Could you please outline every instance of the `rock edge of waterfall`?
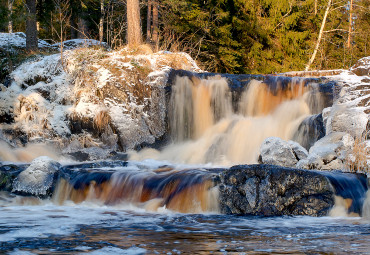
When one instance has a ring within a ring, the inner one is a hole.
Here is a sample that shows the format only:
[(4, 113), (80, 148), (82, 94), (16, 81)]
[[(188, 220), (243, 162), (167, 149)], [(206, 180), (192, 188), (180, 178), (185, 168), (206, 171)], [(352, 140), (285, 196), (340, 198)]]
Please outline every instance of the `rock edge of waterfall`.
[[(257, 164), (255, 165), (239, 165), (226, 169), (209, 169), (208, 175), (219, 188), (219, 207), (221, 213), (226, 214), (270, 216), (293, 215), (326, 216), (334, 206), (337, 197), (351, 200), (351, 204), (346, 210), (350, 213), (362, 214), (362, 209), (369, 183), (365, 175), (348, 173), (304, 170), (271, 165)], [(44, 199), (52, 196), (59, 179), (70, 180), (83, 173), (85, 185), (101, 183), (110, 179), (115, 167), (125, 167), (128, 162), (120, 161), (104, 161), (63, 166), (47, 157), (36, 158), (31, 164), (5, 164), (0, 166), (0, 191), (7, 191), (17, 195), (38, 197)], [(102, 171), (103, 179), (95, 180), (99, 167), (105, 167)], [(159, 171), (155, 173), (159, 175), (165, 174)]]

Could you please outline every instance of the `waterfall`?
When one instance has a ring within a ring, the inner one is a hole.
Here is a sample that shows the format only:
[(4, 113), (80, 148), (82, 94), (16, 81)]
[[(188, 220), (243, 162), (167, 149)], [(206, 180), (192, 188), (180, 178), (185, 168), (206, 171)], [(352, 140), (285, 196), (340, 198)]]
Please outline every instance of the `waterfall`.
[(251, 80), (242, 93), (238, 102), (232, 102), (232, 93), (228, 85), (227, 79), (220, 76), (215, 76), (204, 79), (184, 77), (176, 77), (170, 99), (168, 112), (171, 143), (160, 152), (148, 149), (138, 153), (131, 153), (131, 159), (137, 159), (152, 158), (190, 164), (197, 164), (212, 163), (218, 165), (227, 165), (256, 163), (259, 152), (259, 148), (264, 139), (271, 136), (276, 136), (289, 141), (295, 137), (299, 126), (305, 118), (322, 110), (322, 101), (316, 87), (312, 84), (306, 84), (304, 79), (293, 79), (289, 82), (284, 84), (277, 81), (271, 85), (257, 80)]
[(102, 205), (117, 206), (123, 205), (138, 208), (142, 208), (149, 211), (157, 211), (163, 208), (178, 212), (187, 213), (219, 212), (218, 195), (218, 188), (212, 179), (212, 172), (197, 170), (177, 170), (170, 168), (163, 167), (155, 170), (137, 171), (119, 171), (112, 173), (108, 172), (78, 173), (75, 177), (70, 180), (61, 179), (58, 184), (52, 198), (53, 202), (60, 205), (64, 204), (69, 200), (75, 203), (89, 202)]

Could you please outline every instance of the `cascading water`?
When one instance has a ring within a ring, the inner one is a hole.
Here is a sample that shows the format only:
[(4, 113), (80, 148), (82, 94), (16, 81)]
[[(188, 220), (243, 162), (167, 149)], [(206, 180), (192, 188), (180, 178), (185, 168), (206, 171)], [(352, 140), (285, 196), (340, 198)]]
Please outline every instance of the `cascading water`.
[[(94, 250), (103, 254), (121, 254), (169, 253), (174, 254), (183, 252), (196, 254), (253, 252), (258, 254), (275, 252), (287, 254), (341, 252), (347, 254), (353, 251), (361, 253), (368, 252), (368, 224), (361, 221), (370, 218), (370, 195), (366, 185), (366, 177), (343, 174), (296, 170), (263, 165), (238, 166), (231, 169), (217, 169), (210, 165), (191, 166), (151, 160), (138, 162), (104, 161), (59, 166), (58, 171), (52, 172), (43, 164), (33, 166), (23, 165), (0, 165), (0, 252), (12, 250), (14, 254), (25, 251), (37, 252), (40, 247), (47, 253), (78, 253)], [(260, 145), (267, 136), (276, 136), (310, 144), (305, 135), (311, 132), (311, 122), (321, 122), (316, 114), (322, 111), (323, 104), (315, 84), (307, 84), (301, 79), (292, 79), (288, 84), (278, 83), (271, 84), (251, 79), (244, 92), (237, 95), (230, 90), (227, 80), (218, 76), (206, 79), (178, 77), (172, 89), (168, 112), (171, 144), (161, 151), (146, 149), (131, 155), (131, 159), (151, 158), (182, 163), (225, 165), (256, 162)], [(259, 217), (224, 215), (218, 213), (249, 213), (253, 215), (327, 215), (331, 207), (331, 216), (357, 216), (346, 220), (326, 217)], [(52, 189), (47, 191), (45, 197), (38, 198), (33, 189), (28, 189), (27, 181), (35, 182), (40, 176), (52, 183)], [(31, 158), (25, 158), (5, 148), (0, 156), (15, 161), (28, 161), (41, 150), (31, 149)], [(11, 184), (15, 178), (17, 186)]]
[(208, 171), (196, 170), (177, 170), (167, 167), (163, 167), (153, 170), (142, 170), (136, 169), (132, 171), (119, 171), (113, 172), (99, 171), (84, 173), (77, 173), (75, 177), (70, 180), (61, 179), (58, 184), (52, 199), (55, 203), (62, 205), (67, 201), (71, 201), (75, 203), (90, 202), (97, 204), (113, 206), (122, 205), (128, 207), (142, 208), (149, 211), (158, 211), (163, 208), (178, 212), (189, 213), (219, 212), (217, 200), (218, 190), (212, 179), (212, 173)]
[(190, 164), (197, 164), (212, 163), (218, 165), (231, 165), (245, 163), (256, 163), (260, 146), (264, 139), (271, 136), (276, 136), (286, 140), (301, 138), (297, 131), (298, 127), (305, 118), (322, 110), (323, 105), (320, 94), (316, 92), (314, 84), (305, 84), (304, 79), (293, 79), (287, 84), (274, 83), (271, 87), (265, 83), (252, 79), (236, 103), (237, 107), (233, 107), (232, 95), (226, 79), (219, 76), (210, 77), (206, 79), (200, 79), (195, 77), (191, 78), (186, 77), (177, 77), (173, 87), (169, 105), (169, 124), (172, 143), (160, 152), (150, 149), (144, 150), (138, 154), (132, 152), (131, 159), (152, 158)]
[(44, 144), (30, 144), (25, 147), (15, 148), (10, 147), (7, 143), (3, 142), (0, 139), (0, 159), (1, 161), (24, 162), (30, 162), (34, 159), (41, 156), (47, 156), (52, 158), (56, 160), (60, 157), (59, 153), (51, 146), (48, 146)]

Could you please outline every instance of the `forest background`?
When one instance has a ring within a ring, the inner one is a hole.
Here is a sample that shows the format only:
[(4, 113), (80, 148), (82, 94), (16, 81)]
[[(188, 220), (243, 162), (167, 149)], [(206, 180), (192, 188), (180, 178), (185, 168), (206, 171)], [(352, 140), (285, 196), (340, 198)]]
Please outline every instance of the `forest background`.
[[(107, 42), (110, 47), (115, 48), (125, 47), (127, 40), (127, 8), (135, 4), (139, 4), (141, 33), (143, 40), (155, 50), (183, 51), (188, 53), (207, 71), (215, 72), (265, 74), (277, 73), (305, 69), (316, 47), (318, 52), (310, 69), (334, 69), (347, 68), (354, 64), (358, 59), (369, 55), (370, 7), (370, 0), (309, 0), (305, 1), (293, 0), (206, 0), (200, 1), (188, 0), (37, 0), (0, 0), (0, 32), (26, 32), (26, 21), (31, 18), (36, 19), (38, 37), (52, 43), (75, 38), (89, 38)], [(36, 14), (30, 13), (29, 3), (35, 4)], [(317, 44), (320, 32), (322, 36), (319, 44)]]

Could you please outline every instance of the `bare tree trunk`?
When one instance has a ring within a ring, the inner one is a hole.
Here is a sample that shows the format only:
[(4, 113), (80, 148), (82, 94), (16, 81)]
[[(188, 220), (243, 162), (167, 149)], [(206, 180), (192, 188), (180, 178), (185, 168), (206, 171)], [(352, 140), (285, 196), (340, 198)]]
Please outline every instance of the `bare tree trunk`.
[(78, 25), (77, 23), (78, 29), (78, 36), (76, 36), (80, 39), (86, 39), (89, 37), (87, 36), (88, 32), (86, 22), (84, 18), (80, 16), (78, 18)]
[(319, 0), (315, 0), (314, 5), (314, 13), (316, 17), (317, 14), (317, 1)]
[(101, 8), (101, 13), (99, 25), (99, 40), (101, 44), (103, 42), (104, 32), (104, 13), (105, 15), (104, 6), (104, 0), (100, 0)]
[(352, 14), (353, 10), (353, 0), (351, 0), (350, 3), (350, 8), (349, 13), (350, 11), (349, 22), (348, 36), (347, 47), (348, 48), (352, 47), (351, 46), (351, 41), (352, 25), (352, 18), (353, 12)]
[(127, 42), (129, 46), (136, 46), (141, 44), (142, 40), (142, 34), (140, 20), (140, 15), (139, 0), (127, 0)]
[(154, 0), (153, 7), (153, 32), (152, 39), (156, 46), (156, 50), (158, 50), (158, 1), (156, 0)]
[(328, 0), (327, 8), (326, 9), (321, 26), (318, 39), (313, 53), (307, 65), (306, 66), (305, 71), (307, 71), (311, 68), (310, 67), (314, 60), (320, 45), (321, 40), (325, 25), (327, 17), (328, 14), (331, 6), (332, 0)]
[(64, 44), (63, 23), (63, 16), (60, 5), (59, 7), (59, 20), (61, 24), (60, 25), (60, 43), (61, 59), (61, 64), (63, 67), (63, 54)]
[(12, 19), (13, 7), (13, 1), (15, 0), (8, 0), (8, 12), (9, 10), (8, 19), (8, 31), (9, 33), (13, 33), (13, 23)]
[(36, 0), (26, 0), (27, 19), (26, 22), (26, 49), (31, 50), (37, 50), (38, 46), (37, 30), (36, 19)]
[(147, 13), (147, 29), (146, 38), (147, 42), (150, 42), (151, 38), (151, 29), (152, 19), (151, 15), (152, 11), (152, 0), (148, 0)]

